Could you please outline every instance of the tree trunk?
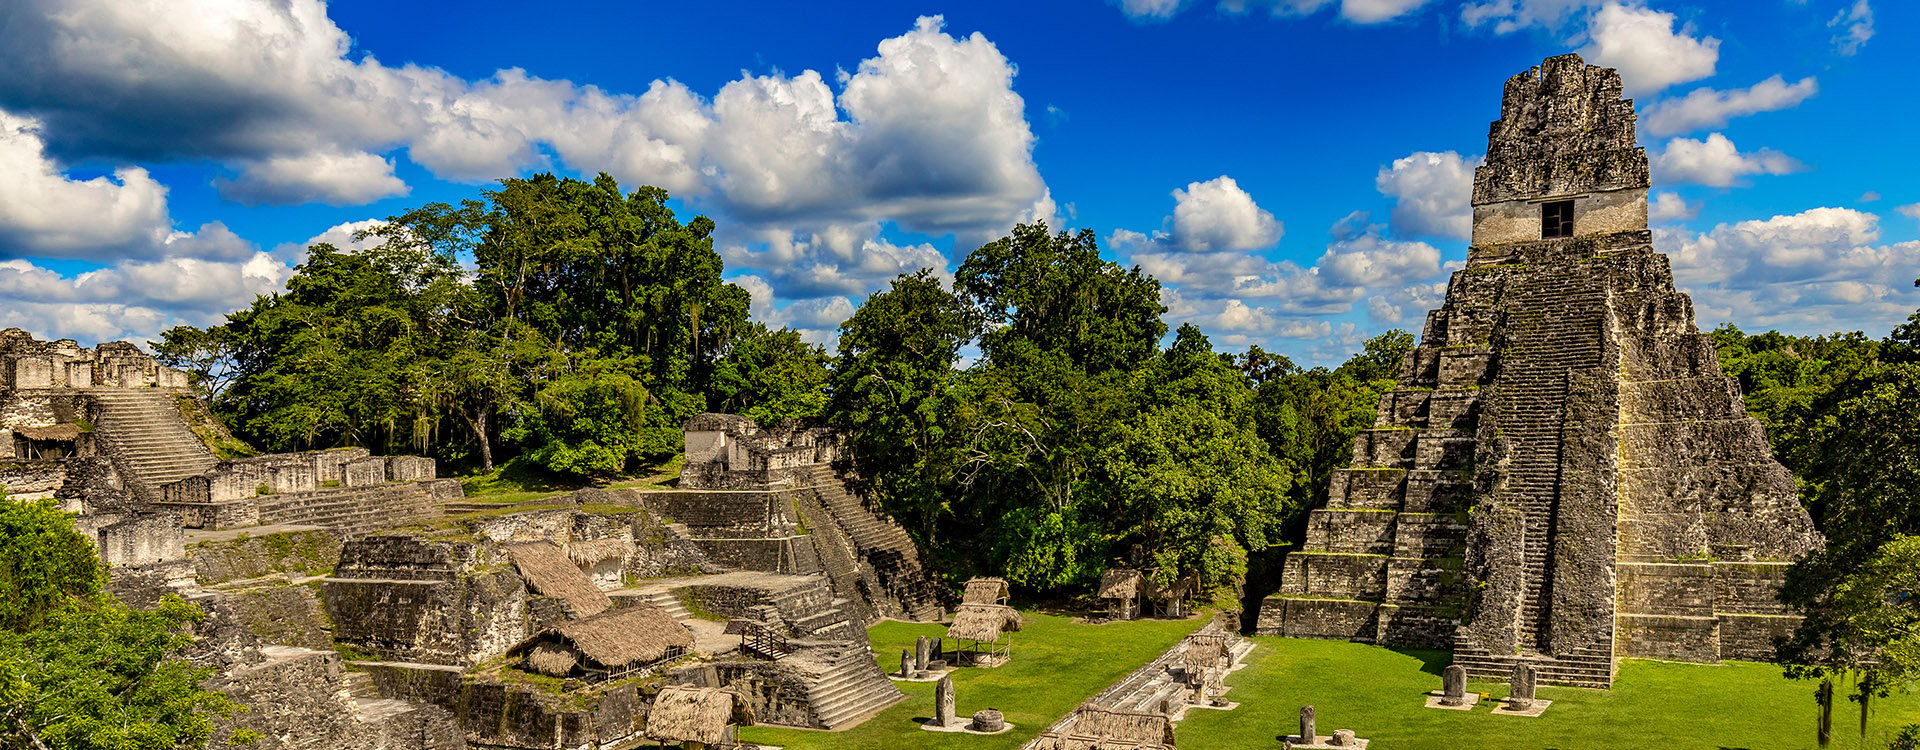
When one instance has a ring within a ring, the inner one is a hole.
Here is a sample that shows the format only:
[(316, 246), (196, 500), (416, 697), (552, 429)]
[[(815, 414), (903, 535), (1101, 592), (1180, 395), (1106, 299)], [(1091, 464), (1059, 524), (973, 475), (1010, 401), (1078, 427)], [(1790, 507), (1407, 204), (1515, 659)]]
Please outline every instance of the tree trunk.
[(488, 424), (493, 408), (492, 404), (488, 404), (477, 409), (475, 416), (466, 419), (477, 440), (481, 456), (483, 472), (493, 472), (494, 466), (489, 436)]
[(1833, 685), (1830, 679), (1822, 682), (1816, 693), (1816, 699), (1820, 707), (1820, 711), (1817, 728), (1817, 746), (1823, 750), (1829, 746), (1831, 738)]

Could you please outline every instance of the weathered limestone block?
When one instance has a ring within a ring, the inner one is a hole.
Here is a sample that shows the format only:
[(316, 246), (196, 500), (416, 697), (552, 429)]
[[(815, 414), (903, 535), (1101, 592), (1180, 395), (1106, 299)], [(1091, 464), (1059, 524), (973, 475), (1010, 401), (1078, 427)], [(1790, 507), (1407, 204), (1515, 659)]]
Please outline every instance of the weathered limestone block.
[(1374, 632), (1376, 610), (1380, 605), (1374, 602), (1340, 599), (1312, 599), (1275, 596), (1263, 600), (1256, 626), (1258, 634), (1301, 638), (1352, 639), (1370, 635)]
[(1385, 568), (1388, 558), (1382, 554), (1364, 554), (1313, 552), (1302, 551), (1288, 556), (1283, 572), (1283, 592), (1304, 594), (1310, 593), (1330, 597), (1378, 600), (1383, 593)]
[(1375, 510), (1390, 510), (1399, 508), (1404, 499), (1400, 494), (1408, 472), (1400, 469), (1364, 468), (1335, 469), (1331, 476), (1330, 495), (1327, 507), (1331, 509)]
[(358, 487), (382, 484), (386, 482), (386, 461), (379, 457), (370, 457), (342, 464), (341, 469), (342, 485), (349, 487)]
[(386, 458), (387, 464), (387, 477), (389, 481), (402, 482), (434, 478), (436, 474), (435, 459), (418, 456), (391, 456)]
[(170, 513), (141, 513), (99, 529), (97, 533), (97, 541), (102, 561), (110, 566), (137, 566), (185, 559), (184, 530), (177, 515)]
[(1329, 552), (1383, 555), (1393, 551), (1395, 513), (1387, 511), (1331, 510), (1324, 509), (1311, 512), (1308, 519), (1307, 543), (1310, 548)]
[(1366, 429), (1356, 435), (1353, 448), (1353, 465), (1360, 467), (1390, 467), (1409, 468), (1412, 462), (1412, 445), (1416, 435), (1414, 430), (1406, 428), (1394, 429)]
[(1719, 620), (1713, 616), (1690, 616), (1623, 613), (1616, 615), (1618, 653), (1622, 656), (1716, 663), (1720, 657)]

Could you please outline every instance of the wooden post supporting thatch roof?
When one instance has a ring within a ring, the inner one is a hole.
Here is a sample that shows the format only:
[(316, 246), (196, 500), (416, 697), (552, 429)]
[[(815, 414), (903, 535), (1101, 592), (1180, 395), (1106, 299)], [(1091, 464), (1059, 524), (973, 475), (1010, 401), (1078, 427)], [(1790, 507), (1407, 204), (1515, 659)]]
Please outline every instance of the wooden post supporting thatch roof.
[(1007, 582), (1000, 578), (987, 577), (970, 579), (965, 585), (963, 596), (963, 604), (984, 604), (988, 605), (1005, 604), (1009, 596)]
[(681, 743), (695, 742), (710, 745), (732, 741), (730, 727), (736, 718), (736, 696), (732, 693), (717, 689), (685, 686), (667, 686), (657, 695), (647, 716), (645, 734), (647, 738), (662, 742)]
[(578, 618), (596, 615), (611, 608), (612, 602), (569, 557), (563, 549), (551, 541), (543, 541), (510, 545), (506, 549), (520, 575), (537, 594), (563, 600), (572, 610), (572, 616)]
[[(578, 620), (567, 621), (542, 631), (508, 652), (526, 657), (526, 664), (533, 671), (564, 677), (575, 666), (588, 670), (621, 671), (653, 663), (685, 651), (695, 645), (691, 631), (663, 610), (649, 603), (639, 602), (629, 607)], [(573, 664), (563, 663), (570, 658)]]
[(1167, 750), (1175, 750), (1175, 741), (1172, 722), (1166, 715), (1112, 710), (1083, 704), (1065, 721), (1042, 734), (1026, 746), (1026, 750)]
[(986, 643), (998, 642), (1005, 631), (1018, 632), (1024, 624), (1020, 614), (1012, 608), (1004, 605), (963, 603), (956, 610), (947, 634), (948, 638)]

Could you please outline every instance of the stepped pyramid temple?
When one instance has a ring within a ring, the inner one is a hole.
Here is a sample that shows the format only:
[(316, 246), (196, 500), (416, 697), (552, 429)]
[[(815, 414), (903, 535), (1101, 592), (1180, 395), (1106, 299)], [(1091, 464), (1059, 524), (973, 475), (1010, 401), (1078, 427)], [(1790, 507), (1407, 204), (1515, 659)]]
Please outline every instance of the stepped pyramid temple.
[[(792, 422), (767, 430), (741, 417), (704, 413), (686, 423), (687, 460), (681, 476), (636, 487), (592, 488), (529, 499), (469, 498), (426, 457), (371, 455), (362, 447), (256, 456), (231, 437), (189, 386), (188, 377), (121, 341), (92, 348), (0, 330), (0, 487), (13, 499), (53, 499), (97, 545), (114, 594), (134, 606), (150, 606), (167, 593), (184, 596), (208, 614), (187, 657), (218, 669), (210, 684), (249, 707), (220, 730), (254, 729), (260, 750), (356, 750), (391, 748), (554, 750), (635, 746), (647, 738), (720, 738), (736, 714), (766, 724), (838, 730), (861, 722), (905, 697), (878, 667), (864, 627), (884, 617), (939, 622), (947, 593), (924, 568), (905, 530), (867, 505), (832, 467), (841, 450), (834, 433)], [(699, 722), (672, 718), (698, 707)]]
[(1702, 661), (1761, 657), (1795, 621), (1775, 598), (1788, 563), (1823, 542), (1797, 498), (1794, 479), (1772, 456), (1761, 426), (1746, 414), (1737, 384), (1722, 374), (1713, 343), (1695, 325), (1690, 299), (1674, 289), (1667, 257), (1654, 250), (1648, 224), (1649, 162), (1635, 135), (1636, 114), (1616, 72), (1564, 54), (1509, 79), (1473, 189), (1473, 233), (1467, 266), (1452, 275), (1443, 307), (1429, 313), (1421, 343), (1402, 365), (1396, 389), (1381, 398), (1375, 426), (1356, 438), (1350, 468), (1335, 472), (1327, 505), (1312, 512), (1306, 546), (1286, 559), (1281, 592), (1263, 602), (1258, 627), (1262, 633), (1448, 649), (1475, 678), (1504, 679), (1518, 662), (1533, 665), (1544, 683), (1610, 686), (1617, 657)]

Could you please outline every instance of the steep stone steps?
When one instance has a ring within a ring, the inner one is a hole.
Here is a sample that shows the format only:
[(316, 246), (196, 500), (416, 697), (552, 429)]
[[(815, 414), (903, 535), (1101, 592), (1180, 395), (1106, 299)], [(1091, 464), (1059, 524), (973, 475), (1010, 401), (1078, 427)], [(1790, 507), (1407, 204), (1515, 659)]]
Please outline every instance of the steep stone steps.
[(130, 491), (137, 497), (151, 501), (159, 499), (159, 487), (188, 477), (203, 474), (218, 462), (187, 424), (179, 409), (177, 397), (188, 393), (179, 389), (139, 388), (92, 388), (84, 390), (100, 409), (95, 431)]
[(823, 656), (831, 661), (809, 686), (808, 699), (817, 721), (826, 729), (835, 729), (861, 720), (902, 700), (906, 697), (880, 669), (871, 652), (864, 644), (848, 644), (842, 647), (823, 647)]

